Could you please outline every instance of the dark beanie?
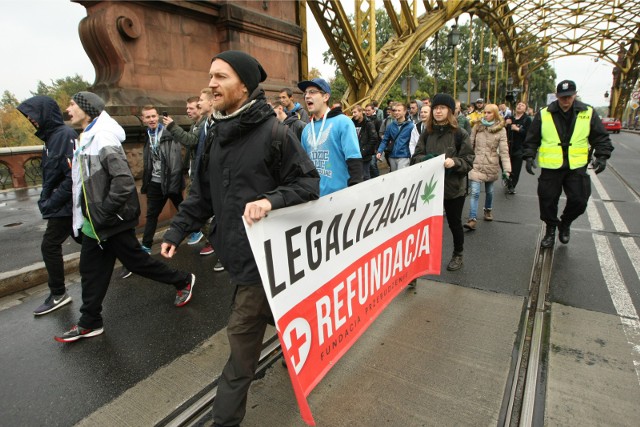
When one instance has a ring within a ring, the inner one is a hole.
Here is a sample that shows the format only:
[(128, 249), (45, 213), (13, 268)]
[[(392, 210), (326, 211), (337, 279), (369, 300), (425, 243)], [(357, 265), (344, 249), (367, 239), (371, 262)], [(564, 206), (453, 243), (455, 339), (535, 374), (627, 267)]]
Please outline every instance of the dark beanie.
[(221, 59), (228, 63), (238, 75), (240, 79), (246, 86), (250, 95), (255, 90), (259, 83), (265, 81), (268, 75), (257, 60), (251, 56), (241, 51), (229, 50), (218, 54), (211, 60)]
[(453, 114), (455, 111), (455, 101), (453, 97), (448, 94), (441, 93), (434, 96), (431, 101), (431, 105), (432, 109), (439, 105), (443, 105), (449, 108)]
[(75, 94), (72, 98), (77, 105), (87, 114), (93, 118), (98, 117), (105, 108), (105, 104), (104, 100), (94, 93), (83, 91)]

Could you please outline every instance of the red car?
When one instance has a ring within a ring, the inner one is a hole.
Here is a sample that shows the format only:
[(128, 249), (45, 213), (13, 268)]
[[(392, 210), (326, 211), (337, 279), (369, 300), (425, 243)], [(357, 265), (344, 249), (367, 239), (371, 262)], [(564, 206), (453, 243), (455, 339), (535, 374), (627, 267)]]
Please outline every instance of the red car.
[(621, 128), (621, 124), (620, 120), (614, 118), (604, 117), (606, 118), (602, 118), (602, 124), (604, 125), (605, 129), (614, 133), (620, 133)]

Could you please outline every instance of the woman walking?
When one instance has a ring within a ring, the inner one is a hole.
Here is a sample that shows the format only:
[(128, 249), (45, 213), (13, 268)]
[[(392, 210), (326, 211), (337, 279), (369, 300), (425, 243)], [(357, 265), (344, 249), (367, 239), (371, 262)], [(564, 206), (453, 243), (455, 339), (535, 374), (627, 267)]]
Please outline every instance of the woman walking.
[(472, 128), (471, 141), (475, 155), (473, 168), (469, 174), (470, 188), (471, 193), (469, 218), (464, 228), (475, 231), (477, 223), (477, 214), (481, 183), (485, 183), (484, 220), (493, 221), (492, 207), (494, 182), (500, 177), (500, 161), (504, 172), (508, 177), (511, 172), (511, 166), (504, 120), (500, 114), (496, 104), (487, 104), (484, 110), (484, 117)]
[(436, 94), (432, 100), (432, 107), (431, 114), (427, 120), (426, 127), (419, 139), (412, 160), (413, 164), (441, 155), (445, 154), (444, 208), (447, 221), (453, 236), (454, 249), (452, 257), (447, 266), (447, 270), (452, 271), (459, 270), (463, 265), (464, 231), (462, 225), (462, 214), (466, 193), (466, 175), (471, 170), (474, 159), (473, 150), (469, 142), (469, 136), (464, 129), (459, 128), (457, 120), (454, 114), (455, 108), (455, 101), (449, 94)]

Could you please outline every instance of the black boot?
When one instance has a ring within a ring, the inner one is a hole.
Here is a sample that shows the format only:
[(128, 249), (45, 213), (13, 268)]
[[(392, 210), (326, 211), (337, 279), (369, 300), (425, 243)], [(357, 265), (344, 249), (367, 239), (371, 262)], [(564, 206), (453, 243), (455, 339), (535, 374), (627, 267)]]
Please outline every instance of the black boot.
[(551, 225), (547, 225), (546, 228), (546, 233), (541, 242), (541, 247), (544, 248), (550, 248), (554, 246), (555, 240), (555, 235), (556, 227)]
[(561, 222), (558, 227), (558, 237), (561, 243), (565, 244), (569, 243), (570, 239), (570, 224)]

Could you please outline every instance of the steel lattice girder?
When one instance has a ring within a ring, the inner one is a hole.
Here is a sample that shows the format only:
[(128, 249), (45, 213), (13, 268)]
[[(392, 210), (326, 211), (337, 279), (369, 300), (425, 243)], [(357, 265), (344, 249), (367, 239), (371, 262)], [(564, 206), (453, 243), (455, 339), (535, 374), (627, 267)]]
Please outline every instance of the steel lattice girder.
[(474, 13), (490, 27), (516, 81), (527, 87), (528, 75), (549, 60), (572, 55), (587, 55), (609, 62), (614, 66), (611, 102), (611, 115), (620, 115), (638, 78), (640, 55), (640, 7), (633, 7), (633, 1), (613, 0), (426, 0), (422, 2), (426, 12), (417, 17), (416, 0), (394, 2), (387, 0), (382, 2), (390, 18), (396, 35), (375, 53), (375, 23), (371, 19), (376, 0), (357, 0), (354, 4), (359, 11), (355, 14), (355, 22), (350, 23), (339, 0), (309, 1), (310, 8), (333, 53), (336, 60), (350, 87), (343, 102), (348, 105), (365, 102), (371, 99), (382, 99), (423, 44), (449, 21), (465, 13)]

